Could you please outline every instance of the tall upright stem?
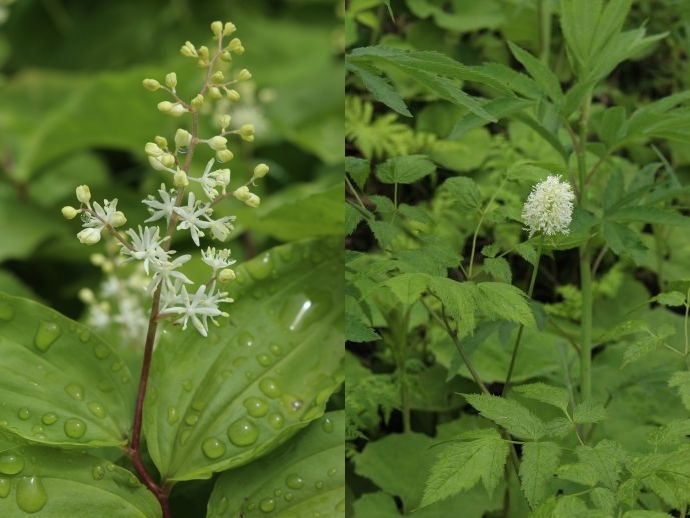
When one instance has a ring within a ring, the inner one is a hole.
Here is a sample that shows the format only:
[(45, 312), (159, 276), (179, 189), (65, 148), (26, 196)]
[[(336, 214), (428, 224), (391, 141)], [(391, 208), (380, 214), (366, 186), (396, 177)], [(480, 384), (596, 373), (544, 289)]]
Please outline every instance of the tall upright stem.
[(588, 243), (586, 243), (580, 247), (580, 278), (582, 302), (581, 331), (580, 363), (581, 371), (581, 395), (583, 400), (591, 399), (591, 365), (592, 335), (592, 282), (590, 266), (591, 261)]

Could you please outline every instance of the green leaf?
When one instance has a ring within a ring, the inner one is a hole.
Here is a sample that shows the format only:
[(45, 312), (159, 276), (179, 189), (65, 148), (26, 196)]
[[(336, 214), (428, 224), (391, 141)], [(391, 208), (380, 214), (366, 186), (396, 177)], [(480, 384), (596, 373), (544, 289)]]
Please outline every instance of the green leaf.
[(486, 258), (483, 262), (483, 272), (499, 282), (508, 284), (512, 282), (512, 273), (508, 261), (502, 257), (497, 258)]
[(387, 249), (395, 238), (402, 234), (401, 230), (396, 226), (385, 221), (367, 221), (368, 224), (376, 240), (382, 249)]
[(651, 298), (651, 300), (659, 303), (665, 306), (674, 307), (683, 306), (686, 302), (686, 297), (684, 293), (677, 291), (674, 291), (666, 293), (661, 293)]
[(512, 42), (507, 43), (513, 55), (525, 68), (530, 75), (539, 86), (543, 93), (547, 95), (552, 100), (556, 102), (563, 98), (563, 93), (561, 89), (560, 82), (554, 73), (541, 61)]
[(604, 221), (603, 226), (603, 234), (606, 241), (612, 251), (618, 255), (629, 256), (636, 264), (640, 265), (644, 263), (647, 255), (647, 248), (641, 240), (639, 234), (633, 231), (626, 226), (613, 221)]
[(491, 494), (503, 477), (503, 470), (509, 451), (509, 446), (495, 429), (480, 429), (471, 432), (472, 441), (453, 441), (441, 452), (433, 466), (424, 491), (421, 506), (426, 506), (454, 495), (459, 492), (471, 488), (481, 479), (488, 493)]
[(520, 466), (520, 477), (522, 490), (527, 500), (532, 508), (536, 507), (544, 500), (548, 493), (548, 487), (559, 464), (561, 449), (557, 444), (550, 442), (529, 442), (522, 445), (522, 454)]
[(409, 306), (420, 300), (422, 293), (427, 290), (430, 278), (429, 275), (421, 273), (405, 273), (386, 280), (383, 284), (391, 289), (391, 290), (404, 306)]
[[(514, 113), (525, 110), (534, 104), (535, 101), (516, 98), (507, 97), (505, 98), (494, 99), (482, 104), (482, 108), (497, 120), (504, 118)], [(451, 140), (459, 139), (472, 130), (490, 123), (486, 119), (470, 112), (461, 118), (454, 126), (447, 138)]]
[(374, 98), (403, 116), (412, 117), (404, 101), (387, 80), (378, 76), (362, 67), (349, 62), (346, 57), (345, 67), (360, 78), (367, 89), (373, 94)]
[(675, 334), (675, 328), (669, 325), (667, 326), (664, 325), (659, 328), (656, 334), (650, 333), (641, 339), (636, 341), (626, 349), (623, 358), (621, 369), (630, 363), (640, 360), (663, 345), (666, 338)]
[(444, 305), (446, 313), (456, 321), (459, 336), (463, 336), (473, 330), (476, 324), (476, 292), (475, 285), (470, 282), (458, 282), (451, 279), (439, 277), (434, 277), (429, 279), (428, 286), (429, 290), (439, 298)]
[(580, 461), (591, 468), (594, 472), (599, 480), (604, 486), (614, 490), (617, 488), (624, 462), (627, 458), (627, 453), (615, 442), (607, 439), (603, 439), (594, 447), (585, 445), (581, 445), (576, 448), (576, 453)]
[(346, 203), (345, 208), (345, 235), (348, 236), (352, 234), (364, 217), (360, 211), (350, 203)]
[(637, 206), (620, 208), (613, 213), (606, 216), (606, 220), (621, 222), (637, 222), (652, 223), (664, 225), (674, 225), (685, 226), (690, 225), (690, 217), (684, 216), (674, 211), (664, 209), (650, 205), (639, 205)]
[(632, 510), (624, 513), (622, 518), (669, 518), (670, 515), (667, 513), (659, 511), (639, 510)]
[(519, 403), (515, 401), (496, 396), (484, 394), (463, 394), (467, 401), (484, 416), (507, 430), (513, 436), (524, 439), (537, 440), (545, 434), (545, 425), (541, 420), (526, 408)]
[(436, 167), (428, 158), (422, 155), (410, 155), (390, 158), (376, 168), (376, 176), (381, 182), (393, 184), (393, 183), (408, 184), (419, 180), (435, 171)]
[(476, 183), (469, 177), (460, 176), (448, 178), (439, 189), (442, 192), (447, 192), (454, 200), (457, 204), (457, 210), (465, 212), (472, 212), (476, 211), (481, 207), (482, 201), (482, 196)]
[(254, 508), (280, 516), (335, 516), (345, 514), (344, 441), (345, 411), (328, 413), (312, 423), (288, 444), (268, 455), (248, 465), (223, 473), (216, 482), (208, 504), (207, 518), (234, 518), (243, 514), (250, 516), (249, 510)]
[(566, 415), (568, 408), (570, 398), (567, 390), (562, 387), (556, 387), (539, 382), (530, 384), (522, 385), (513, 388), (513, 390), (519, 393), (523, 396), (532, 399), (545, 403), (560, 409)]
[(690, 372), (684, 371), (680, 371), (672, 374), (668, 382), (669, 387), (677, 389), (677, 392), (680, 396), (682, 402), (686, 409), (690, 410)]
[(355, 182), (360, 189), (363, 189), (370, 173), (370, 161), (367, 159), (349, 156), (345, 156), (345, 170)]
[(19, 446), (0, 440), (0, 460), (4, 468), (0, 486), (0, 515), (7, 517), (22, 517), (35, 513), (39, 516), (61, 517), (74, 516), (100, 516), (138, 518), (157, 518), (161, 516), (161, 508), (153, 494), (141, 484), (133, 473), (101, 458), (85, 454), (38, 446)]
[(85, 327), (36, 302), (0, 294), (0, 354), (2, 361), (0, 368), (0, 419), (3, 423), (2, 428), (31, 442), (59, 445), (77, 445), (81, 447), (119, 446), (125, 445), (130, 433), (136, 387), (129, 370), (111, 347)]
[(528, 326), (535, 326), (534, 318), (527, 302), (526, 295), (518, 288), (509, 284), (496, 282), (483, 282), (476, 285), (478, 301), (481, 301), (479, 308), (481, 312), (491, 319), (502, 319)]
[(165, 330), (155, 351), (144, 414), (144, 429), (150, 454), (165, 481), (209, 478), (215, 472), (245, 464), (275, 448), (322, 414), (326, 401), (342, 382), (344, 293), (341, 239), (330, 238), (284, 245), (268, 251), (239, 267), (230, 295), (236, 301), (230, 309), (228, 323), (212, 330), (206, 339), (195, 333), (183, 333), (175, 329)]
[(607, 415), (603, 404), (590, 400), (585, 400), (575, 405), (573, 412), (573, 422), (579, 424), (596, 423), (606, 419)]
[(626, 112), (624, 107), (620, 106), (612, 106), (605, 110), (598, 128), (598, 133), (601, 139), (608, 147), (612, 147), (616, 143), (622, 138), (625, 137), (625, 124)]

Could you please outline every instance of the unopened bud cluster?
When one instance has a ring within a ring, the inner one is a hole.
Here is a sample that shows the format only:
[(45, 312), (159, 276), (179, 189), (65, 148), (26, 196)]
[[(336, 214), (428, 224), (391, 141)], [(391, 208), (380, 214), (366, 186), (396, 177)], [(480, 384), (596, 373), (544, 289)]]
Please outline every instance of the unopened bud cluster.
[[(147, 281), (144, 292), (153, 297), (160, 292), (160, 306), (155, 318), (170, 318), (184, 328), (190, 323), (205, 337), (208, 332), (208, 322), (216, 324), (216, 318), (228, 315), (217, 306), (232, 301), (217, 285), (235, 280), (235, 272), (230, 268), (235, 262), (230, 256), (230, 250), (210, 247), (201, 252), (202, 261), (211, 268), (210, 280), (194, 289), (189, 288), (192, 282), (180, 269), (192, 257), (188, 254), (176, 256), (175, 251), (170, 249), (172, 231), (187, 231), (196, 246), (201, 248), (201, 239), (206, 237), (221, 241), (228, 239), (233, 231), (234, 216), (214, 217), (214, 207), (221, 201), (233, 197), (250, 207), (258, 207), (261, 200), (249, 187), (268, 173), (268, 165), (260, 164), (255, 167), (251, 179), (236, 189), (230, 190), (231, 170), (217, 165), (231, 161), (234, 156), (228, 145), (229, 137), (236, 136), (245, 141), (253, 141), (255, 128), (248, 123), (235, 130), (228, 130), (232, 116), (225, 114), (219, 117), (219, 134), (203, 138), (196, 134), (198, 110), (207, 100), (225, 97), (234, 101), (240, 97), (232, 85), (251, 78), (250, 72), (243, 68), (233, 79), (227, 79), (223, 71), (213, 69), (221, 61), (231, 61), (233, 56), (245, 52), (241, 42), (237, 37), (224, 44), (224, 39), (237, 30), (233, 23), (212, 22), (211, 29), (218, 46), (212, 51), (205, 46), (197, 47), (187, 41), (181, 48), (182, 55), (197, 59), (199, 66), (206, 69), (206, 81), (199, 92), (187, 102), (177, 95), (178, 79), (176, 72), (167, 73), (162, 83), (155, 79), (145, 79), (142, 86), (151, 91), (164, 90), (173, 99), (159, 102), (157, 107), (161, 112), (178, 117), (186, 115), (194, 118), (190, 131), (184, 128), (177, 128), (171, 145), (165, 137), (157, 136), (143, 147), (152, 169), (170, 174), (169, 184), (163, 183), (155, 195), (149, 195), (142, 201), (151, 215), (144, 223), (148, 226), (119, 230), (128, 220), (117, 208), (117, 199), (92, 202), (90, 189), (85, 184), (76, 188), (78, 207), (67, 206), (62, 209), (63, 216), (70, 220), (81, 214), (83, 229), (76, 235), (81, 243), (92, 245), (100, 241), (104, 231), (113, 236), (120, 245), (120, 255), (126, 261), (139, 261)], [(199, 176), (190, 173), (191, 157), (197, 149), (206, 149), (213, 154)], [(85, 292), (83, 299), (92, 307), (99, 307), (93, 294)], [(186, 190), (196, 184), (197, 190)], [(104, 307), (100, 315), (107, 315)]]

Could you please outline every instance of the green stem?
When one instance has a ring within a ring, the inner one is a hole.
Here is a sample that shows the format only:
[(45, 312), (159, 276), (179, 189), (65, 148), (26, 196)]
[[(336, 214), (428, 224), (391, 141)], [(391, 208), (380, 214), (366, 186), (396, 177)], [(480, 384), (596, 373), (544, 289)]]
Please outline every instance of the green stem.
[[(501, 394), (502, 397), (507, 393), (511, 380), (515, 365), (519, 347), (524, 329), (524, 325), (520, 324), (513, 349), (510, 364), (504, 385)], [(544, 241), (544, 237), (543, 233), (540, 237), (537, 254), (537, 258), (535, 263), (533, 269), (527, 294), (530, 299), (532, 298), (540, 260)]]
[(591, 398), (591, 361), (592, 339), (592, 282), (590, 266), (591, 259), (591, 255), (588, 243), (586, 243), (580, 247), (580, 276), (582, 303), (581, 330), (580, 360), (581, 374), (581, 395), (583, 400), (587, 400)]

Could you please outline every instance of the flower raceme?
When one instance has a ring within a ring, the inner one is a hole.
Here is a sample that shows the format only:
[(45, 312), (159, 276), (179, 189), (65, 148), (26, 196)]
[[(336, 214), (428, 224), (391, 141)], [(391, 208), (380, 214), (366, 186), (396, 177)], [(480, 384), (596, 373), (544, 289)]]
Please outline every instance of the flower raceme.
[(534, 187), (523, 207), (522, 217), (527, 226), (530, 237), (539, 232), (549, 236), (559, 233), (568, 234), (573, 212), (573, 202), (575, 197), (571, 185), (566, 181), (561, 181), (560, 175), (551, 175)]
[[(251, 124), (244, 124), (238, 129), (229, 129), (230, 114), (220, 115), (218, 134), (202, 138), (198, 133), (200, 108), (206, 103), (225, 97), (233, 103), (239, 99), (234, 84), (251, 79), (251, 73), (244, 68), (232, 77), (215, 68), (245, 51), (238, 37), (225, 44), (222, 39), (236, 30), (232, 23), (214, 22), (211, 26), (217, 45), (215, 51), (186, 42), (181, 49), (182, 56), (197, 59), (200, 67), (205, 68), (206, 82), (188, 103), (177, 94), (178, 76), (173, 72), (168, 73), (162, 82), (146, 78), (142, 84), (148, 91), (166, 91), (172, 100), (158, 102), (159, 112), (177, 117), (191, 116), (190, 130), (178, 127), (174, 136), (174, 148), (169, 148), (167, 139), (159, 135), (145, 145), (144, 151), (152, 168), (167, 175), (169, 184), (163, 182), (155, 195), (147, 195), (143, 202), (150, 214), (144, 225), (120, 231), (127, 221), (125, 215), (117, 209), (117, 199), (106, 200), (101, 204), (91, 200), (91, 191), (87, 185), (78, 186), (75, 193), (80, 207), (65, 206), (62, 210), (63, 216), (70, 220), (81, 214), (83, 228), (77, 235), (80, 242), (87, 245), (97, 244), (104, 233), (112, 235), (119, 245), (119, 261), (109, 261), (110, 265), (133, 261), (139, 264), (147, 280), (139, 291), (160, 302), (155, 319), (169, 318), (186, 329), (189, 323), (203, 336), (207, 336), (209, 322), (216, 324), (216, 318), (229, 316), (218, 305), (233, 302), (218, 286), (235, 278), (230, 250), (210, 247), (201, 252), (202, 261), (210, 267), (210, 280), (194, 288), (189, 287), (194, 283), (180, 270), (191, 258), (190, 254), (176, 256), (176, 251), (169, 248), (174, 231), (187, 231), (196, 246), (201, 247), (203, 237), (225, 241), (233, 231), (234, 216), (214, 217), (214, 207), (223, 200), (235, 198), (250, 207), (258, 207), (261, 199), (249, 189), (258, 180), (268, 173), (268, 165), (257, 164), (251, 178), (244, 184), (228, 192), (232, 171), (215, 164), (229, 162), (235, 155), (228, 148), (231, 137), (252, 142), (255, 132)], [(208, 162), (199, 177), (191, 172), (192, 158), (197, 148), (210, 150), (214, 155)], [(104, 316), (108, 307), (96, 302), (91, 290), (84, 300), (98, 309), (98, 322), (108, 321)], [(132, 303), (111, 318), (115, 322), (123, 321), (125, 312), (137, 305)], [(190, 185), (198, 185), (197, 191), (187, 190)]]

